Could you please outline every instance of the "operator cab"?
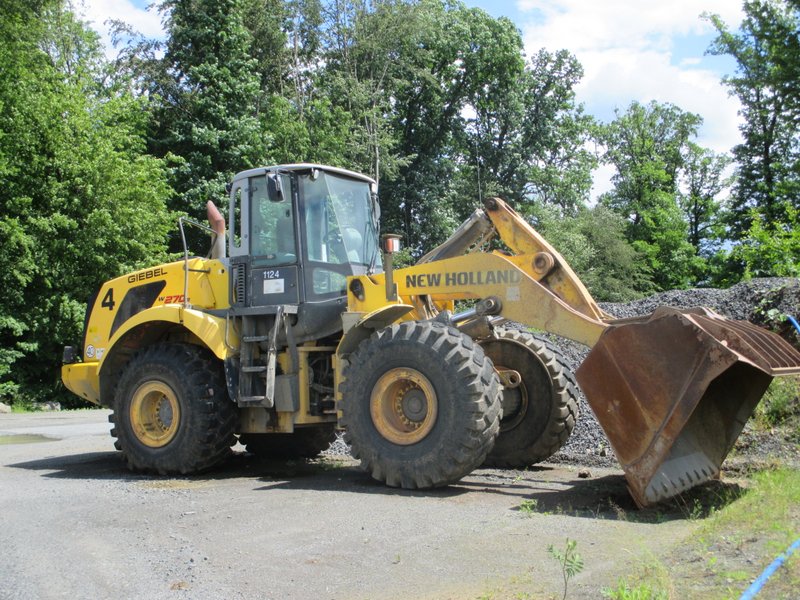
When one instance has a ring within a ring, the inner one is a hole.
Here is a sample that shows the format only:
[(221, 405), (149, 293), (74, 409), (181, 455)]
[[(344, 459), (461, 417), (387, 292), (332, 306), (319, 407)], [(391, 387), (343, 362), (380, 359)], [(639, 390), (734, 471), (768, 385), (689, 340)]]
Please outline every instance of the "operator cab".
[(341, 329), (340, 315), (346, 308), (346, 277), (376, 272), (381, 269), (378, 236), (379, 212), (376, 181), (347, 170), (312, 164), (293, 164), (254, 169), (237, 174), (232, 182), (229, 209), (229, 253), (231, 264), (231, 307), (241, 315), (271, 314), (275, 306), (298, 307), (293, 328), (297, 342), (325, 337)]

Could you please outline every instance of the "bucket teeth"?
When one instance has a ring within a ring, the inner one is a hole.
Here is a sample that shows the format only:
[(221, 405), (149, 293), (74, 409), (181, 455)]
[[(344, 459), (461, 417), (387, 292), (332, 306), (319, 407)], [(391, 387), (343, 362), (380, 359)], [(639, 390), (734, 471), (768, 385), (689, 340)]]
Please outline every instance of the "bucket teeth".
[(657, 503), (679, 494), (695, 486), (710, 480), (719, 475), (719, 470), (703, 453), (696, 453), (690, 456), (684, 456), (678, 459), (666, 460), (644, 490), (644, 502), (634, 496), (638, 504), (644, 506)]

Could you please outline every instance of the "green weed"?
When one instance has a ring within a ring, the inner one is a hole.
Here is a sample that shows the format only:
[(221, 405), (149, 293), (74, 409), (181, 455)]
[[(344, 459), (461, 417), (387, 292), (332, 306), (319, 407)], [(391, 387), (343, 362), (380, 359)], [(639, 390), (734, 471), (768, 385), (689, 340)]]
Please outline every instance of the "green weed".
[(523, 514), (528, 517), (532, 517), (538, 507), (538, 499), (529, 499), (522, 502), (519, 507), (519, 511)]
[(603, 590), (603, 596), (612, 600), (668, 600), (668, 595), (666, 591), (652, 586), (648, 583), (640, 583), (634, 587), (631, 587), (628, 582), (623, 579), (619, 579), (615, 588), (607, 588)]
[(764, 397), (756, 409), (756, 423), (763, 428), (769, 428), (782, 424), (795, 416), (800, 415), (800, 377), (780, 377), (773, 380)]
[(552, 544), (548, 546), (548, 553), (559, 563), (562, 573), (564, 588), (564, 592), (562, 600), (566, 598), (569, 580), (583, 570), (584, 564), (582, 557), (576, 551), (577, 545), (577, 541), (566, 538), (566, 548), (562, 551), (555, 548)]

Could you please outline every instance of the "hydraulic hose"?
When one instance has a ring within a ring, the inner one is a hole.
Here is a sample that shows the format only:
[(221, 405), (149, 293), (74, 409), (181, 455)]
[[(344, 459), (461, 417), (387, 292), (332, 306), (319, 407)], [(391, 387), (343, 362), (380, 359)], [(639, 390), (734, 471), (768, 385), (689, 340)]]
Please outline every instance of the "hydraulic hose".
[(795, 550), (800, 549), (800, 539), (798, 539), (783, 553), (776, 558), (761, 574), (742, 595), (739, 600), (752, 600), (756, 596), (767, 581)]

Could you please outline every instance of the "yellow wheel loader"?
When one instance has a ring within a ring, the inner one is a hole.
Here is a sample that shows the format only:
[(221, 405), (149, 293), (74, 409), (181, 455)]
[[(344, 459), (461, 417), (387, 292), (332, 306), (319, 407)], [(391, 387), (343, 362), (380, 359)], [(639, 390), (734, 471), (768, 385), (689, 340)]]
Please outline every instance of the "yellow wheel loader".
[[(427, 488), (451, 484), (483, 464), (520, 468), (547, 459), (565, 443), (576, 422), (579, 384), (621, 463), (635, 501), (644, 507), (714, 477), (773, 376), (800, 373), (800, 354), (781, 338), (748, 323), (728, 320), (706, 309), (680, 310), (663, 307), (644, 319), (615, 320), (601, 310), (561, 256), (503, 201), (489, 198), (447, 241), (409, 268), (393, 269), (392, 254), (399, 247), (396, 236), (380, 237), (376, 182), (363, 175), (322, 165), (294, 164), (248, 170), (235, 176), (230, 186), (228, 225), (210, 202), (209, 220), (213, 242), (209, 258), (193, 257), (127, 274), (104, 284), (88, 306), (82, 349), (66, 348), (62, 377), (66, 386), (80, 397), (112, 409), (113, 435), (130, 468), (166, 474), (199, 472), (222, 461), (238, 438), (251, 452), (272, 456), (314, 456), (326, 447), (340, 427), (365, 470), (391, 487)], [(593, 347), (575, 374), (546, 337), (502, 326), (510, 320)], [(498, 236), (511, 253), (484, 250), (491, 237)], [(454, 314), (456, 300), (475, 300), (474, 307)]]

